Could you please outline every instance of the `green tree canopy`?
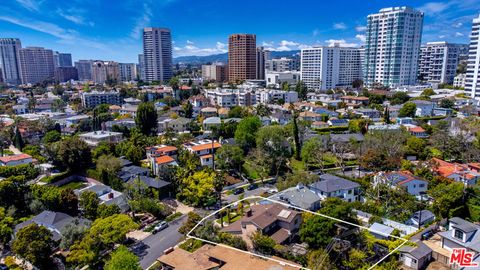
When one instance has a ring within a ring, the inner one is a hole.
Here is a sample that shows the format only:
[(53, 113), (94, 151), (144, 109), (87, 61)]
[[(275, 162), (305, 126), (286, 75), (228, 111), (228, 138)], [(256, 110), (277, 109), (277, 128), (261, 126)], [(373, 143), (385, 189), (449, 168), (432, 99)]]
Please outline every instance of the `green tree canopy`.
[(104, 270), (141, 270), (138, 257), (136, 255), (129, 251), (127, 247), (122, 245), (114, 251), (110, 256), (110, 259), (106, 262)]
[(237, 126), (235, 133), (235, 142), (242, 147), (243, 151), (247, 151), (256, 146), (255, 145), (256, 133), (262, 124), (259, 118), (255, 116), (250, 116), (252, 117), (247, 117), (241, 120)]
[(138, 107), (136, 116), (135, 120), (135, 124), (142, 134), (149, 136), (156, 134), (158, 122), (157, 121), (157, 116), (158, 118), (157, 112), (153, 103), (149, 102), (144, 102), (146, 103), (141, 103)]
[(414, 117), (416, 112), (416, 107), (415, 103), (411, 102), (406, 102), (399, 111), (399, 117)]
[(17, 232), (16, 237), (12, 245), (12, 249), (15, 253), (29, 261), (34, 265), (42, 269), (48, 269), (51, 264), (50, 256), (53, 251), (53, 247), (54, 243), (52, 237), (52, 233), (46, 228), (33, 223), (21, 229)]

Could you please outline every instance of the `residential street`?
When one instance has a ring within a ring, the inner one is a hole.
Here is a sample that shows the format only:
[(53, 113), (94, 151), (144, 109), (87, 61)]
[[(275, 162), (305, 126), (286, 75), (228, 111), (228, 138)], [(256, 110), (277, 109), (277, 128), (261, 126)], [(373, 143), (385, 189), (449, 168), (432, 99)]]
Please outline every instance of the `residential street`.
[(140, 264), (143, 269), (146, 269), (155, 262), (158, 257), (160, 257), (167, 248), (174, 246), (179, 243), (183, 236), (182, 234), (178, 233), (178, 230), (186, 219), (188, 215), (184, 215), (176, 220), (169, 223), (169, 227), (160, 232), (151, 235), (146, 238), (132, 247), (132, 251), (140, 258)]
[(258, 187), (257, 189), (251, 190), (245, 190), (245, 192), (238, 195), (230, 194), (232, 195), (227, 195), (223, 194), (222, 197), (222, 201), (224, 202), (231, 203), (237, 201), (242, 194), (244, 198), (251, 196), (258, 196), (264, 192), (265, 192), (273, 188), (273, 186), (266, 186), (262, 187)]

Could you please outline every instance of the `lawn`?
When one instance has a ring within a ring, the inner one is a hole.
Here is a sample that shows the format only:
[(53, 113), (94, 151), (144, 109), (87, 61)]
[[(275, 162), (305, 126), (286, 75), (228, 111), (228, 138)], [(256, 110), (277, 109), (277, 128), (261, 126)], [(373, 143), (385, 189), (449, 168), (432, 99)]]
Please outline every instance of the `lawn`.
[(290, 161), (290, 165), (294, 171), (304, 171), (305, 169), (305, 163), (302, 161), (296, 160), (295, 158), (291, 158)]
[(244, 174), (246, 174), (247, 178), (254, 180), (256, 180), (260, 179), (258, 171), (257, 171), (247, 162), (246, 161), (243, 165), (242, 169)]
[[(230, 223), (232, 223), (238, 220), (243, 216), (241, 215), (239, 215), (235, 213), (230, 213)], [(226, 214), (225, 216), (222, 217), (222, 220), (225, 224), (225, 222), (228, 223), (228, 219)], [(218, 219), (215, 221), (219, 224), (221, 224), (220, 221), (221, 223), (220, 219)]]
[(87, 186), (88, 185), (84, 182), (80, 181), (74, 181), (67, 184), (60, 186), (60, 188), (65, 189), (69, 188), (73, 190), (78, 189), (80, 189)]

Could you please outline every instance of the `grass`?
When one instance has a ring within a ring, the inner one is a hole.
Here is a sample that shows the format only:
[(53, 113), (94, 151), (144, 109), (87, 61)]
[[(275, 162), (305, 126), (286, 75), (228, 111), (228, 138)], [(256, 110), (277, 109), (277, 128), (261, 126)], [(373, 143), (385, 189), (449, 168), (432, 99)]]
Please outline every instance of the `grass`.
[(181, 216), (182, 216), (182, 213), (178, 212), (176, 212), (172, 214), (165, 218), (165, 221), (168, 222), (172, 221), (176, 219)]
[(185, 250), (189, 252), (193, 252), (199, 248), (203, 246), (203, 242), (199, 240), (191, 238), (189, 239), (186, 240), (186, 241), (179, 245), (180, 248)]
[(247, 178), (251, 179), (256, 180), (260, 179), (259, 173), (247, 162), (246, 161), (243, 165), (242, 169), (243, 171), (247, 176)]
[(80, 189), (87, 186), (88, 185), (84, 182), (80, 181), (74, 181), (67, 184), (60, 186), (60, 188), (65, 189), (69, 188), (73, 190), (78, 189)]
[(306, 167), (304, 162), (302, 161), (297, 160), (294, 158), (293, 157), (290, 161), (290, 164), (293, 170), (298, 171), (304, 171)]
[[(241, 215), (239, 215), (234, 212), (232, 213), (230, 213), (230, 224), (238, 220), (243, 216)], [(227, 215), (226, 215), (221, 218), (222, 219), (218, 219), (215, 221), (219, 224), (221, 224), (221, 222), (228, 223), (228, 220)]]

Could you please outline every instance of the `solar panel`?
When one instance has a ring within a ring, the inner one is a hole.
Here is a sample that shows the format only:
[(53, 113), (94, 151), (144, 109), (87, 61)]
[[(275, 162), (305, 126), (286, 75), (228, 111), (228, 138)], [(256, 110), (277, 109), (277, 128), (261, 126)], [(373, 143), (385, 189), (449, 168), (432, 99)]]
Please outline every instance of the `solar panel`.
[(288, 218), (291, 213), (291, 211), (285, 210), (281, 210), (281, 211), (278, 215), (278, 216), (283, 218), (286, 219)]

